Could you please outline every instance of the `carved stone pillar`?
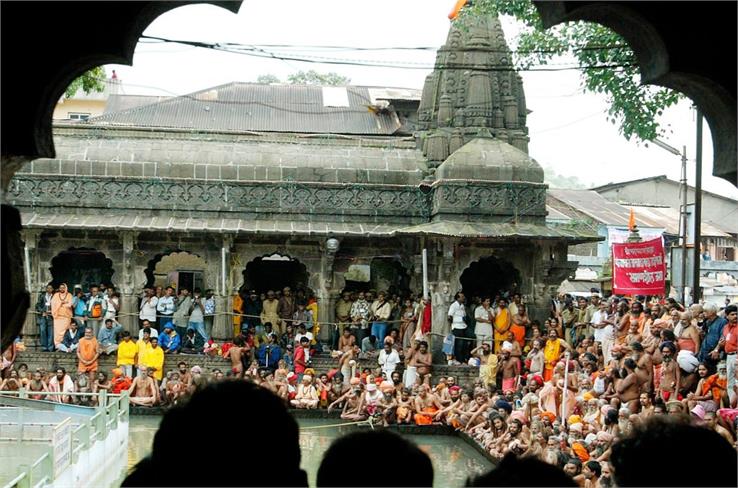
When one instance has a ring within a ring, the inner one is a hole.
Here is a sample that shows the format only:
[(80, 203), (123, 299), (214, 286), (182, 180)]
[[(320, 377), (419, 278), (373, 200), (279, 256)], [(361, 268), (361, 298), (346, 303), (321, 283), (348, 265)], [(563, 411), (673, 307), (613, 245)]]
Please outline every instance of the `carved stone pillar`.
[(138, 332), (138, 315), (139, 311), (137, 290), (135, 288), (133, 262), (133, 252), (138, 234), (137, 232), (129, 231), (125, 231), (120, 235), (122, 246), (122, 261), (116, 265), (120, 271), (121, 281), (117, 284), (121, 294), (121, 307), (119, 315), (119, 321), (125, 330), (129, 331), (132, 336), (136, 337)]
[[(220, 261), (219, 281), (218, 286), (219, 294), (216, 298), (216, 315), (214, 321), (212, 334), (216, 340), (233, 339), (233, 321), (231, 313), (233, 309), (233, 295), (238, 294), (238, 289), (233, 287), (231, 268), (231, 256), (234, 239), (233, 235), (229, 234), (224, 234), (222, 238)], [(228, 293), (232, 290), (232, 294)]]
[(37, 318), (35, 311), (35, 306), (40, 292), (43, 287), (39, 280), (39, 272), (38, 245), (40, 238), (41, 230), (31, 229), (26, 229), (21, 232), (21, 236), (24, 242), (24, 265), (25, 285), (30, 294), (30, 305), (23, 325), (24, 343), (27, 345), (34, 345), (39, 343), (39, 332)]

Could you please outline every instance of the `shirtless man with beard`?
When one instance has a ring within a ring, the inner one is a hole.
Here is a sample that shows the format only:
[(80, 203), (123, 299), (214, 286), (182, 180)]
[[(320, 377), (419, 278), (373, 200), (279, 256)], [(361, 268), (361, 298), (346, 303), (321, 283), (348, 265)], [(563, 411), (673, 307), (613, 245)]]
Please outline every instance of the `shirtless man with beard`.
[(665, 341), (660, 347), (663, 360), (661, 371), (659, 394), (661, 399), (666, 403), (671, 400), (677, 400), (677, 394), (680, 382), (680, 368), (675, 358), (676, 348), (672, 342)]
[(135, 405), (153, 407), (158, 401), (158, 390), (154, 376), (155, 368), (147, 367), (145, 376), (137, 376), (134, 380), (129, 391), (130, 395), (129, 402)]
[(641, 409), (639, 415), (644, 420), (654, 414), (654, 407), (649, 394), (641, 393), (639, 397), (639, 401)]
[[(28, 384), (28, 388), (30, 392), (44, 392), (49, 391), (47, 386), (43, 379), (42, 373), (37, 370), (33, 375), (33, 377)], [(35, 400), (43, 400), (47, 399), (45, 395), (37, 395), (29, 394), (29, 398)]]
[(428, 345), (426, 341), (421, 341), (418, 349), (413, 355), (409, 365), (417, 368), (417, 376), (418, 374), (417, 382), (423, 384), (430, 385), (430, 377), (432, 361), (432, 356), (428, 349)]

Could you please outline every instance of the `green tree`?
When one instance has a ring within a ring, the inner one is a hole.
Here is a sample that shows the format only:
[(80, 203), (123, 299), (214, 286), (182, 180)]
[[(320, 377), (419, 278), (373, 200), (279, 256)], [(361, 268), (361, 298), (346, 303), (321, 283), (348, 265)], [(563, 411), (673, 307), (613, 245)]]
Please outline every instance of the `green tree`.
[(88, 71), (76, 79), (69, 85), (65, 91), (65, 98), (72, 98), (81, 88), (84, 93), (88, 94), (93, 91), (98, 92), (103, 92), (105, 88), (105, 83), (106, 75), (104, 67), (99, 66)]
[(605, 95), (610, 106), (607, 113), (607, 120), (618, 125), (620, 133), (628, 140), (634, 137), (643, 141), (649, 141), (664, 133), (664, 129), (659, 126), (658, 119), (664, 109), (677, 103), (682, 96), (678, 92), (665, 88), (658, 88), (641, 84), (636, 57), (623, 38), (608, 28), (598, 24), (586, 22), (572, 22), (544, 29), (539, 14), (530, 0), (474, 0), (473, 5), (462, 9), (460, 17), (487, 15), (509, 15), (522, 22), (523, 26), (516, 40), (517, 45), (513, 57), (518, 68), (525, 69), (533, 65), (544, 65), (558, 57), (567, 55), (573, 57), (582, 66), (611, 66), (604, 68), (592, 68), (582, 69), (582, 86), (584, 90)]
[(291, 84), (314, 85), (322, 85), (333, 86), (348, 85), (352, 81), (348, 78), (334, 72), (324, 73), (319, 73), (313, 70), (306, 71), (298, 71), (298, 72), (288, 76), (287, 82)]
[(259, 75), (257, 78), (256, 82), (258, 83), (265, 84), (276, 83), (280, 83), (281, 81), (276, 75), (270, 74), (265, 74), (263, 75)]

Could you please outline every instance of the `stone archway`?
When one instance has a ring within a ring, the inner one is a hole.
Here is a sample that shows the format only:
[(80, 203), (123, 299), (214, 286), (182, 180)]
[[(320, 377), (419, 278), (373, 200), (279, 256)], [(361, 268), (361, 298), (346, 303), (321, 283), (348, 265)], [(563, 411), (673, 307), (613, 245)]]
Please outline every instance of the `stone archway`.
[(104, 284), (113, 286), (112, 277), (115, 272), (112, 266), (112, 260), (106, 257), (105, 254), (95, 249), (87, 248), (72, 248), (61, 252), (51, 260), (50, 270), (52, 277), (51, 285), (57, 287), (62, 283), (66, 283), (71, 290), (77, 285), (81, 286), (83, 290), (88, 291), (90, 286)]
[(288, 286), (294, 291), (303, 290), (308, 297), (310, 293), (308, 286), (309, 275), (305, 264), (290, 256), (276, 253), (259, 256), (248, 263), (243, 271), (243, 284), (240, 289), (241, 293), (247, 290), (254, 290), (258, 293), (265, 293), (269, 290), (280, 290)]
[[(207, 264), (203, 258), (196, 254), (181, 250), (175, 250), (155, 255), (145, 270), (146, 280), (145, 287), (164, 286), (174, 286), (178, 289), (183, 287), (189, 289), (200, 288), (204, 291), (207, 286), (206, 274)], [(174, 285), (171, 284), (174, 279)]]
[(471, 263), (462, 273), (459, 280), (460, 281), (461, 289), (466, 295), (468, 300), (475, 296), (481, 298), (487, 296), (493, 297), (498, 293), (508, 291), (519, 291), (521, 284), (521, 278), (519, 270), (509, 261), (493, 256), (488, 256)]

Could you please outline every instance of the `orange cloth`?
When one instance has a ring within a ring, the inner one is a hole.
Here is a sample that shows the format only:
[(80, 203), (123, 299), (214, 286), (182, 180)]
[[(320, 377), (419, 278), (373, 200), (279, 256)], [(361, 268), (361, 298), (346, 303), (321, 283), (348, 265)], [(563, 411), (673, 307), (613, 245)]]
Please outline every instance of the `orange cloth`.
[(680, 350), (686, 350), (691, 351), (691, 352), (696, 354), (696, 345), (694, 341), (690, 338), (679, 338), (677, 341), (679, 349)]
[(525, 338), (526, 330), (524, 325), (520, 325), (512, 324), (509, 331), (513, 332), (516, 341), (520, 344), (521, 348), (525, 346)]
[[(235, 294), (233, 297), (233, 302), (232, 307), (234, 314), (242, 314), (243, 312), (243, 300), (239, 294)], [(238, 315), (234, 315), (232, 323), (233, 323), (234, 337), (236, 337), (240, 334), (241, 330), (242, 317)]]
[[(96, 356), (98, 349), (98, 342), (96, 338), (88, 339), (84, 337), (79, 340), (78, 352), (80, 357), (86, 361), (90, 361)], [(96, 358), (92, 363), (87, 365), (83, 364), (81, 360), (79, 361), (78, 370), (80, 372), (96, 372), (98, 368), (98, 361)]]
[(727, 378), (721, 380), (717, 374), (715, 374), (706, 378), (702, 386), (701, 396), (705, 396), (711, 391), (713, 399), (716, 403), (720, 404), (720, 400), (723, 393), (727, 388)]
[(539, 414), (540, 419), (547, 418), (548, 418), (551, 423), (553, 423), (556, 419), (556, 415), (552, 412), (548, 411), (544, 411)]
[(433, 421), (433, 416), (439, 410), (435, 406), (431, 406), (426, 408), (421, 412), (415, 414), (414, 417), (416, 425), (431, 425)]
[(70, 324), (73, 316), (72, 301), (72, 294), (68, 292), (63, 296), (59, 292), (55, 292), (51, 299), (51, 312), (53, 319), (53, 325), (54, 345), (57, 345), (63, 342), (64, 335)]
[(577, 442), (572, 445), (572, 449), (574, 453), (575, 453), (582, 463), (586, 462), (590, 459), (590, 455), (586, 449), (582, 444)]
[(553, 375), (554, 368), (560, 357), (561, 353), (561, 344), (558, 338), (555, 340), (548, 339), (544, 348), (544, 358), (545, 362), (544, 373), (544, 381), (550, 381)]
[(500, 351), (502, 343), (506, 340), (508, 332), (511, 326), (511, 316), (508, 308), (498, 309), (498, 311), (494, 321), (494, 353), (498, 354)]

